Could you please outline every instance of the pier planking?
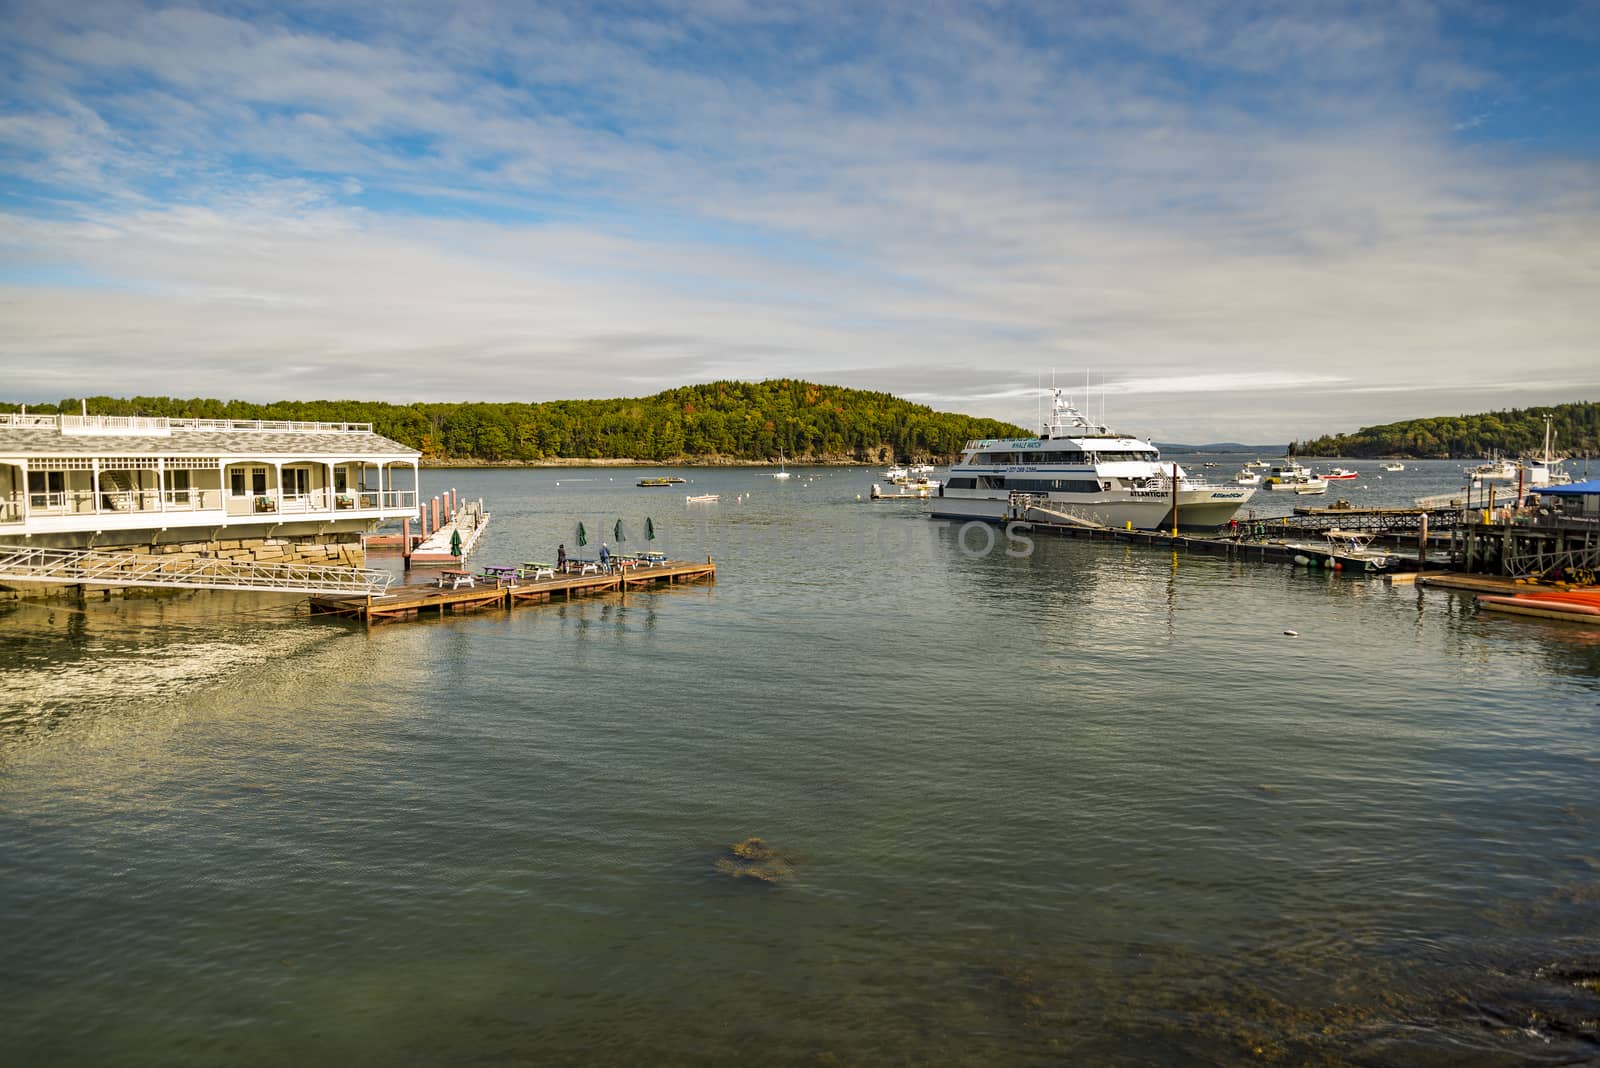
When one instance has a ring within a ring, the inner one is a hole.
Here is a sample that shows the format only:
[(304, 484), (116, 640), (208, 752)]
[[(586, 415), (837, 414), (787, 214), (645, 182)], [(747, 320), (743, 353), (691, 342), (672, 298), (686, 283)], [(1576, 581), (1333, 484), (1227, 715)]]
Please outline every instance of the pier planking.
[(310, 600), (311, 614), (350, 617), (376, 622), (419, 618), (426, 613), (466, 612), (494, 608), (509, 609), (530, 604), (572, 600), (577, 597), (715, 579), (717, 568), (709, 556), (705, 562), (671, 561), (655, 567), (608, 574), (564, 575), (538, 580), (520, 580), (515, 584), (487, 584), (455, 589), (442, 589), (432, 585), (413, 585), (396, 588), (382, 596), (313, 596)]

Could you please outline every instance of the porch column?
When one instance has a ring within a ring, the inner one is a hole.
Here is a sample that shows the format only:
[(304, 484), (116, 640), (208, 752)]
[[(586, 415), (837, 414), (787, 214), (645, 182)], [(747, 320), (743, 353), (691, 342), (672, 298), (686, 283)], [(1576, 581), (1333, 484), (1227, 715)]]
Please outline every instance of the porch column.
[(325, 479), (322, 491), (324, 502), (324, 507), (328, 510), (337, 511), (337, 499), (335, 491), (334, 474), (335, 464), (329, 460), (323, 464), (325, 471)]
[(156, 462), (158, 505), (158, 511), (163, 512), (167, 511), (167, 492), (165, 474), (164, 457), (158, 457)]
[(273, 467), (275, 479), (275, 486), (269, 488), (269, 496), (275, 492), (276, 496), (276, 506), (274, 510), (281, 513), (283, 509), (284, 500), (281, 462), (274, 462)]
[(97, 515), (101, 510), (101, 501), (99, 484), (100, 462), (98, 458), (92, 458), (92, 496), (93, 510)]
[(29, 489), (30, 481), (28, 462), (25, 458), (19, 465), (21, 474), (20, 497), (20, 519), (25, 525), (29, 521), (31, 506), (31, 494)]
[(386, 463), (381, 460), (377, 462), (378, 476), (378, 496), (377, 501), (379, 510), (382, 510), (384, 506), (384, 492)]

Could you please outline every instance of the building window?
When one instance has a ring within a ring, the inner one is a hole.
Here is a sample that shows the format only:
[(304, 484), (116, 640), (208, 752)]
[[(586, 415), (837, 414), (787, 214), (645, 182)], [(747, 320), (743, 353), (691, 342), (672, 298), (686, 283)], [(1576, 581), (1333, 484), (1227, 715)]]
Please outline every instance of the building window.
[(246, 496), (246, 472), (244, 468), (235, 467), (230, 470), (230, 495), (237, 497)]

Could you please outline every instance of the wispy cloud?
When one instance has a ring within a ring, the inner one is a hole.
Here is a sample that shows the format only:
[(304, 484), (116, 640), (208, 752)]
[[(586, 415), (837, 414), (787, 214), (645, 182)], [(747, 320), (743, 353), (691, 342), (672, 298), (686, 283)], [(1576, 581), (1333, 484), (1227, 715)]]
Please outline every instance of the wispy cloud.
[[(336, 393), (386, 398), (599, 395), (712, 376), (810, 375), (936, 398), (1030, 422), (1035, 373), (1053, 367), (1101, 371), (1126, 418), (1155, 434), (1230, 437), (1363, 421), (1371, 389), (1406, 381), (1464, 390), (1505, 381), (1508, 359), (1581, 393), (1600, 384), (1592, 295), (1600, 286), (1600, 174), (1583, 140), (1489, 140), (1474, 95), (1534, 92), (1517, 55), (1542, 41), (1540, 26), (1493, 25), (1493, 9), (1347, 3), (1250, 8), (1219, 2), (1084, 2), (929, 13), (836, 5), (657, 4), (621, 12), (580, 5), (226, 6), (16, 4), (9, 41), (1, 43), (0, 358), (16, 393), (187, 391), (263, 397)], [(1396, 391), (1425, 413), (1429, 396)], [(1205, 394), (1203, 412), (1173, 399)], [(1589, 85), (1572, 69), (1566, 93)]]

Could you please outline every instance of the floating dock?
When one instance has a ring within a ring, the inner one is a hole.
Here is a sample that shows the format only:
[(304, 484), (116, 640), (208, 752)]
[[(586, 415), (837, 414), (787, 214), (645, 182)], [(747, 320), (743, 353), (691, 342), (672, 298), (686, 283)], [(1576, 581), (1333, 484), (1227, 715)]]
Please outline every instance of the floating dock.
[(427, 613), (465, 612), (492, 608), (506, 609), (616, 592), (716, 579), (716, 566), (709, 556), (705, 562), (669, 561), (659, 566), (602, 574), (564, 574), (541, 580), (518, 579), (516, 584), (497, 584), (494, 579), (476, 579), (473, 586), (446, 589), (433, 585), (408, 585), (380, 595), (312, 596), (310, 604), (312, 615), (338, 615), (373, 622), (417, 618)]

